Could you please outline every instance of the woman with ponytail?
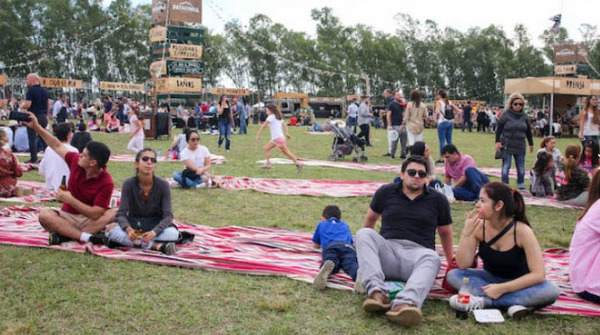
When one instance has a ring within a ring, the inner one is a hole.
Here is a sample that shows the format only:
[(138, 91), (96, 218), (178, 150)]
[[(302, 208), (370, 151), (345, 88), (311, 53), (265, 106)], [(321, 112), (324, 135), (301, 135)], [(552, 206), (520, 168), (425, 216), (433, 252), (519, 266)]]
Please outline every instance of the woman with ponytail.
[(588, 96), (585, 103), (585, 106), (582, 110), (579, 116), (579, 137), (583, 146), (587, 140), (593, 140), (598, 146), (598, 137), (600, 133), (600, 112), (598, 106), (597, 96)]
[(582, 207), (586, 205), (588, 197), (588, 192), (587, 190), (590, 184), (590, 179), (588, 173), (584, 170), (578, 167), (581, 151), (580, 147), (576, 145), (568, 145), (565, 151), (565, 162), (560, 164), (557, 172), (556, 173), (556, 180), (558, 185), (557, 192), (557, 199), (563, 203), (569, 205), (578, 206)]
[(600, 276), (600, 173), (596, 172), (592, 180), (589, 192), (589, 196), (587, 205), (582, 215), (577, 223), (570, 246), (570, 280), (574, 291), (583, 299), (600, 304), (600, 287), (598, 279)]
[(18, 159), (5, 147), (8, 141), (8, 137), (4, 129), (0, 129), (0, 197), (12, 197), (16, 195), (17, 191), (17, 178), (22, 176), (23, 172), (20, 166)]
[[(508, 308), (509, 317), (520, 317), (533, 309), (551, 305), (558, 297), (560, 292), (557, 286), (546, 280), (544, 262), (539, 244), (526, 216), (523, 197), (518, 191), (500, 182), (492, 182), (483, 186), (476, 208), (467, 214), (459, 245), (456, 254), (456, 260), (459, 268), (448, 272), (447, 281), (454, 289), (459, 289), (465, 277), (469, 279), (468, 287), (472, 295), (468, 304), (470, 310), (488, 308)], [(477, 250), (483, 263), (483, 269), (469, 269)], [(455, 309), (459, 308), (458, 296), (454, 295), (450, 299), (450, 305)]]

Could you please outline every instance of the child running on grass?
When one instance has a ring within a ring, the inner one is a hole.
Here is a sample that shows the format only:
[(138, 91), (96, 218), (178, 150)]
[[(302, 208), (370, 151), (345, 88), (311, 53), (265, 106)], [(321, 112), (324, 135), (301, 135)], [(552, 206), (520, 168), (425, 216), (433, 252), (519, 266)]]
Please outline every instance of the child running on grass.
[(322, 217), (322, 221), (318, 224), (312, 240), (315, 248), (322, 248), (322, 263), (321, 268), (314, 280), (313, 285), (315, 289), (321, 290), (325, 288), (329, 275), (337, 273), (341, 267), (355, 282), (356, 280), (358, 265), (356, 252), (353, 245), (354, 241), (348, 224), (340, 220), (341, 218), (341, 210), (336, 206), (328, 206), (323, 210)]
[(271, 168), (270, 159), (270, 150), (276, 147), (278, 148), (295, 163), (298, 173), (302, 170), (302, 166), (292, 152), (287, 148), (283, 130), (285, 130), (286, 138), (291, 139), (288, 128), (285, 122), (283, 122), (283, 116), (281, 111), (273, 104), (269, 104), (266, 106), (267, 112), (267, 118), (258, 132), (256, 137), (257, 141), (260, 141), (262, 133), (267, 126), (269, 126), (271, 134), (271, 139), (264, 147), (266, 162), (262, 167), (265, 168)]

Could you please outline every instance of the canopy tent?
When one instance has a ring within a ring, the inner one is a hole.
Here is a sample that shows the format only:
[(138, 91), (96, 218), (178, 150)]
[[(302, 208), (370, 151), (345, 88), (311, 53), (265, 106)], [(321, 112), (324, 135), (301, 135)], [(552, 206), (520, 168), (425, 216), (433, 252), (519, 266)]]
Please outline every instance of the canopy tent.
[[(579, 77), (575, 78), (569, 77), (526, 77), (528, 78), (506, 79), (504, 93), (508, 95), (517, 92), (526, 95), (541, 95), (550, 94), (550, 119), (549, 121), (552, 125), (553, 119), (555, 95), (559, 98), (569, 96), (579, 96), (600, 95), (600, 80), (595, 80)], [(567, 99), (561, 99), (563, 102)], [(552, 131), (552, 127), (548, 128)]]

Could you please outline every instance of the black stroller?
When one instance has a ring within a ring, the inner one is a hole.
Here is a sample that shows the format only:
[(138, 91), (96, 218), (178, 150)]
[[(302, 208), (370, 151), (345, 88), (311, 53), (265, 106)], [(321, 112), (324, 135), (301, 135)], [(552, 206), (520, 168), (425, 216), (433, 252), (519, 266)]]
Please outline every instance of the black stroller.
[(332, 153), (329, 157), (330, 160), (334, 161), (345, 156), (353, 155), (354, 153), (353, 162), (358, 162), (359, 160), (363, 162), (369, 160), (365, 155), (365, 140), (357, 138), (350, 127), (338, 127), (334, 122), (327, 121), (326, 123), (330, 126), (335, 135), (332, 146)]

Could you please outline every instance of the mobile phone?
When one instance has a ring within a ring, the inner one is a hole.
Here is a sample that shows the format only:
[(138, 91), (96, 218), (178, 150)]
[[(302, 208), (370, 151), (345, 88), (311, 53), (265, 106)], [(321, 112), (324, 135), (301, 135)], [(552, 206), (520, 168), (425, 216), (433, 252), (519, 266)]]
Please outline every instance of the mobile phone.
[(26, 113), (12, 111), (9, 116), (9, 120), (13, 120), (21, 122), (21, 121), (30, 122), (31, 120), (30, 115)]

